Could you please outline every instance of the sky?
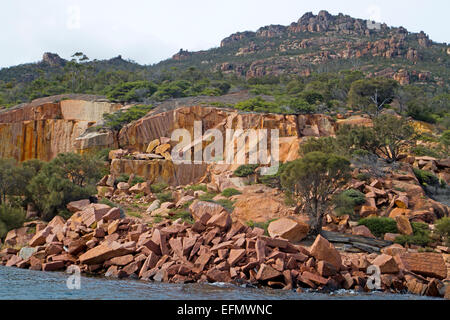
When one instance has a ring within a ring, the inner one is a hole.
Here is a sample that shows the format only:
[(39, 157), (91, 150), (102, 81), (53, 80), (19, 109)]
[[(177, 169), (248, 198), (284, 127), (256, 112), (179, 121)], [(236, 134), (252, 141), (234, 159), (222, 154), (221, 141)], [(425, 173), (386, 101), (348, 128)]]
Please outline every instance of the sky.
[(370, 0), (366, 1), (342, 0), (204, 0), (23, 0), (0, 0), (0, 68), (24, 63), (40, 61), (44, 52), (58, 53), (62, 58), (69, 59), (72, 54), (78, 51), (85, 53), (90, 59), (107, 59), (121, 55), (126, 59), (131, 59), (141, 64), (153, 64), (170, 57), (182, 48), (191, 51), (204, 50), (219, 46), (222, 39), (237, 31), (255, 31), (260, 27), (272, 24), (288, 25), (297, 20), (305, 13), (310, 11), (316, 14), (321, 10), (326, 10), (333, 14), (343, 13), (356, 18), (369, 19), (385, 23), (390, 26), (402, 26), (413, 32), (425, 31), (433, 41), (450, 43), (448, 11), (450, 13), (450, 0)]

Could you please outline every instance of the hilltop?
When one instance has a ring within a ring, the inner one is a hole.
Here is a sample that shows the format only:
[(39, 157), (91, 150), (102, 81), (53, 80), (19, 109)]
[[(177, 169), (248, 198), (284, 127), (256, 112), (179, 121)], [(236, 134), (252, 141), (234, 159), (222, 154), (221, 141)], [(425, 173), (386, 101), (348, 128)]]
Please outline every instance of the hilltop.
[[(274, 25), (265, 26), (254, 32), (249, 31), (237, 32), (222, 40), (219, 47), (196, 52), (190, 52), (182, 49), (171, 58), (153, 65), (141, 65), (120, 56), (107, 60), (91, 60), (80, 52), (75, 53), (70, 60), (65, 60), (55, 53), (45, 53), (42, 60), (36, 63), (29, 63), (0, 70), (0, 105), (10, 106), (46, 96), (69, 93), (84, 93), (105, 95), (118, 84), (139, 81), (151, 81), (158, 84), (180, 80), (209, 82), (219, 80), (225, 81), (232, 87), (242, 88), (248, 82), (272, 83), (294, 78), (307, 78), (317, 74), (337, 73), (346, 70), (360, 71), (367, 77), (385, 77), (396, 80), (402, 85), (413, 84), (434, 95), (448, 92), (450, 47), (446, 44), (433, 42), (425, 32), (412, 33), (401, 27), (390, 27), (385, 24), (379, 24), (341, 14), (333, 15), (321, 10), (317, 15), (309, 12), (288, 26)], [(172, 92), (168, 95), (175, 98), (199, 95), (220, 95), (224, 89), (217, 92), (216, 87), (203, 84), (202, 88), (185, 93)], [(168, 97), (164, 95), (159, 100)]]

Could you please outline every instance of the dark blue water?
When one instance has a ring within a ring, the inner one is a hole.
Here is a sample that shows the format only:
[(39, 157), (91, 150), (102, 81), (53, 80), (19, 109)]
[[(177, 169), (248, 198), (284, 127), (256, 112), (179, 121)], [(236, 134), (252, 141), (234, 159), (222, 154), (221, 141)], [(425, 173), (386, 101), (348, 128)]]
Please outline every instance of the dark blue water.
[(295, 292), (269, 289), (245, 288), (227, 284), (171, 284), (147, 282), (134, 280), (116, 280), (97, 277), (81, 277), (81, 287), (78, 291), (68, 289), (66, 283), (69, 275), (62, 272), (44, 272), (0, 266), (0, 300), (19, 299), (27, 300), (34, 299), (56, 299), (65, 300), (70, 299), (75, 300), (79, 299), (96, 300), (190, 300), (316, 300), (333, 300), (340, 299), (347, 300), (354, 299), (365, 300), (378, 299), (401, 300), (421, 300), (430, 298), (411, 295), (396, 295), (380, 293), (362, 294), (349, 291), (343, 291), (332, 294), (324, 294), (309, 292), (299, 294)]

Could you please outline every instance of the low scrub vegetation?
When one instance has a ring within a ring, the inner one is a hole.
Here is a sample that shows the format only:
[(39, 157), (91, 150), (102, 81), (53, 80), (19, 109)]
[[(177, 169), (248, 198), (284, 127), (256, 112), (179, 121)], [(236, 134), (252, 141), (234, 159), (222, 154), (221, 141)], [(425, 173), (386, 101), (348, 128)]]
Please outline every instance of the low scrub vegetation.
[(374, 236), (378, 237), (382, 237), (387, 233), (394, 233), (392, 234), (398, 233), (398, 231), (396, 221), (390, 218), (382, 217), (373, 217), (371, 218), (364, 218), (360, 220), (358, 224), (366, 226), (371, 232)]

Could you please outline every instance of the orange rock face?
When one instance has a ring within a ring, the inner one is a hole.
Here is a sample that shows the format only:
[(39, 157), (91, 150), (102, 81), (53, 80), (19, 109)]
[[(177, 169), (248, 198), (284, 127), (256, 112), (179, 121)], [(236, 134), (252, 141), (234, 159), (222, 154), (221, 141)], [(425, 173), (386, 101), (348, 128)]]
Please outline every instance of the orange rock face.
[(54, 158), (60, 153), (86, 150), (94, 146), (114, 146), (114, 139), (106, 134), (91, 134), (83, 139), (79, 139), (87, 129), (102, 118), (103, 113), (109, 113), (117, 110), (122, 106), (104, 102), (81, 100), (64, 100), (54, 103), (45, 102), (41, 103), (33, 102), (27, 105), (0, 112), (0, 138), (3, 143), (0, 146), (0, 157), (7, 158), (14, 158), (23, 161), (35, 158), (48, 161)]
[(204, 134), (208, 129), (217, 129), (221, 131), (225, 139), (225, 129), (279, 129), (279, 138), (294, 137), (299, 138), (305, 136), (327, 136), (335, 133), (335, 124), (330, 117), (323, 115), (287, 115), (252, 113), (238, 113), (237, 111), (201, 106), (193, 106), (191, 107), (182, 107), (174, 110), (152, 115), (151, 113), (147, 116), (137, 121), (122, 129), (119, 136), (120, 145), (125, 145), (130, 147), (131, 149), (143, 152), (147, 149), (149, 143), (161, 137), (170, 137), (172, 133), (175, 129), (187, 129), (191, 134), (192, 140), (194, 136), (194, 121), (202, 121), (202, 129)]

